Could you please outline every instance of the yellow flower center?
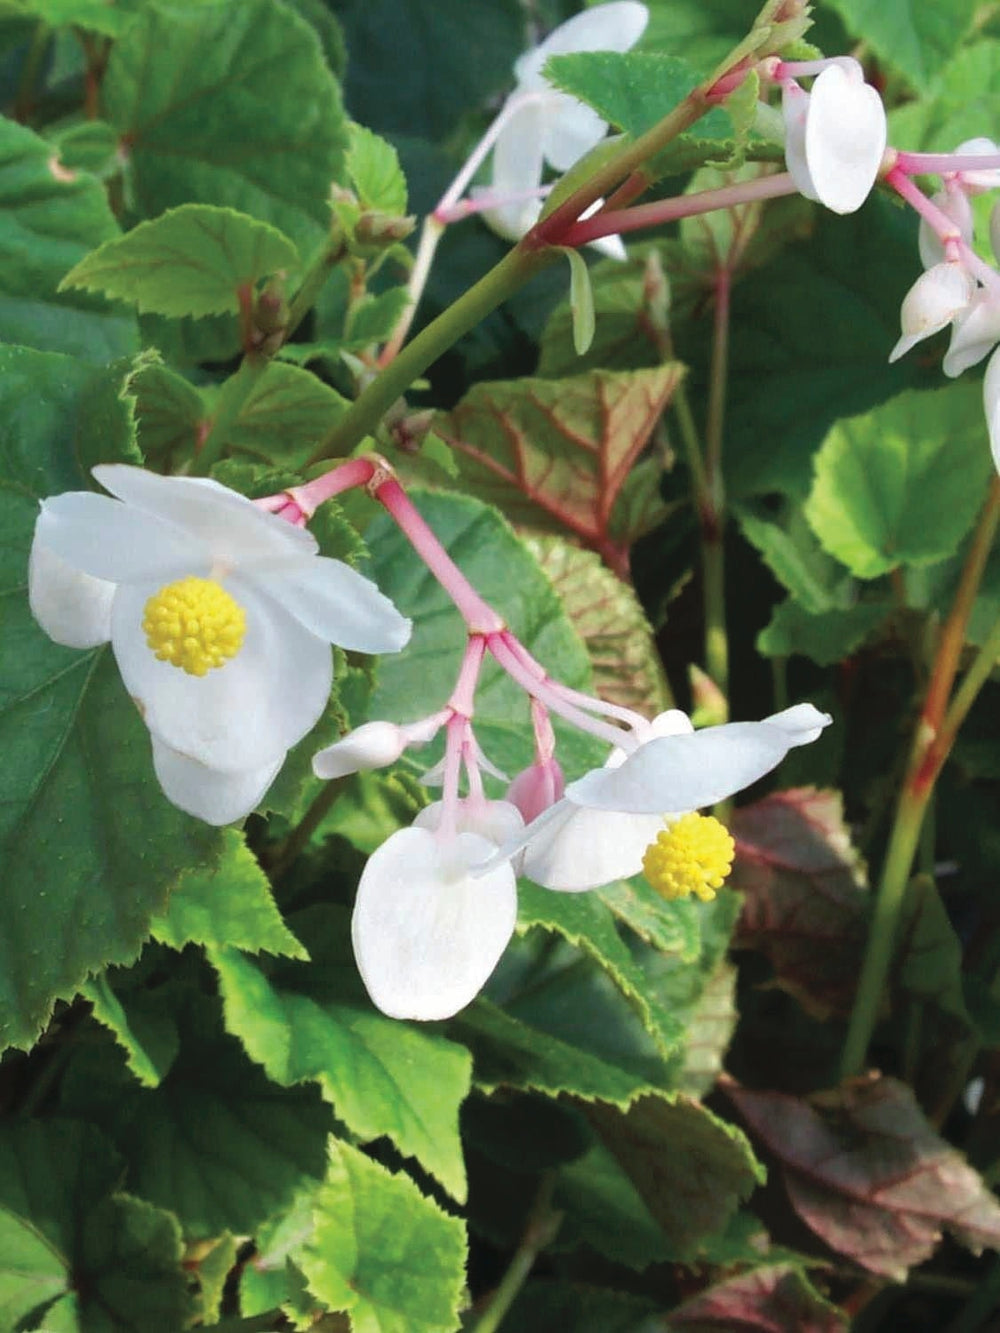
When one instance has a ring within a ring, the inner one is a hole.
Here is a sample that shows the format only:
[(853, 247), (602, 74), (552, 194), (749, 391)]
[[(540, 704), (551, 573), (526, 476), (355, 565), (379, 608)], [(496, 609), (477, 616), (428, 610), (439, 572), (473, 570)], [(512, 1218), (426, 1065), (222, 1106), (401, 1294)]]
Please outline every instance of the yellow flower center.
[(732, 867), (735, 848), (733, 840), (726, 828), (715, 818), (691, 812), (684, 815), (659, 833), (643, 854), (643, 872), (654, 889), (667, 899), (676, 899), (694, 894), (703, 901), (715, 899), (715, 892), (724, 882)]
[(239, 652), (245, 636), (246, 618), (244, 610), (217, 581), (191, 576), (167, 585), (147, 601), (142, 622), (148, 645), (159, 660), (168, 662), (194, 676), (205, 676), (209, 669), (221, 667)]

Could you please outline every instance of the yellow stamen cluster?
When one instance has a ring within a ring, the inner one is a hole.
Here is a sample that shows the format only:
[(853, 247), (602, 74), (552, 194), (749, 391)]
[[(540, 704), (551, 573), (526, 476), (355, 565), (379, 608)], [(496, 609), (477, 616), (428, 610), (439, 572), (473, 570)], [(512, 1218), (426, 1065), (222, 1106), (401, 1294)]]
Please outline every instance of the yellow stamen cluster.
[(643, 872), (654, 889), (668, 900), (694, 895), (703, 901), (713, 900), (731, 870), (735, 849), (732, 837), (717, 819), (692, 812), (684, 815), (659, 833), (643, 854)]
[(142, 622), (148, 645), (159, 660), (168, 662), (192, 675), (201, 677), (235, 657), (242, 645), (246, 629), (245, 611), (217, 581), (192, 576), (167, 585), (147, 601)]

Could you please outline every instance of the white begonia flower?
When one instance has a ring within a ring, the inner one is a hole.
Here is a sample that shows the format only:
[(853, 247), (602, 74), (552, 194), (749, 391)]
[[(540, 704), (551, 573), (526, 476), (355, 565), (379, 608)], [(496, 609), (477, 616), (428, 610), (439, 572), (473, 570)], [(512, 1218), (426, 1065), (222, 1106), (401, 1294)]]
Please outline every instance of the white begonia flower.
[(942, 368), (947, 376), (954, 378), (986, 357), (1000, 340), (1000, 297), (991, 290), (981, 289), (955, 318), (951, 342), (945, 355)]
[(917, 280), (904, 298), (901, 309), (901, 321), (902, 335), (890, 353), (889, 363), (895, 362), (919, 342), (943, 329), (967, 308), (976, 288), (976, 282), (960, 262), (942, 262), (927, 269)]
[(1000, 473), (1000, 350), (996, 350), (993, 354), (987, 367), (983, 387), (984, 408), (995, 467)]
[[(377, 1007), (388, 1016), (426, 1021), (448, 1018), (472, 1001), (485, 984), (513, 935), (517, 913), (516, 876), (509, 857), (485, 873), (473, 871), (496, 852), (498, 839), (465, 829), (484, 829), (509, 837), (521, 821), (514, 807), (463, 816), (461, 802), (457, 830), (450, 836), (441, 836), (434, 830), (440, 819), (440, 807), (421, 812), (413, 826), (396, 832), (369, 858), (359, 884), (352, 922), (352, 938), (356, 960), (365, 986)], [(483, 802), (483, 806), (502, 807), (504, 802)]]
[[(953, 174), (966, 194), (977, 195), (1000, 187), (1000, 169), (993, 167), (981, 169), (963, 169)], [(977, 137), (962, 142), (954, 151), (957, 156), (996, 156), (1000, 149), (997, 143), (986, 137)]]
[(694, 731), (686, 715), (674, 709), (655, 718), (638, 748), (626, 756), (615, 750), (604, 766), (567, 785), (563, 798), (526, 826), (521, 834), (504, 844), (484, 868), (490, 871), (500, 858), (522, 854), (521, 873), (546, 888), (579, 892), (639, 873), (644, 851), (667, 820), (723, 800), (770, 772), (793, 747), (813, 742), (832, 719), (804, 703), (757, 722), (726, 724)]
[(800, 193), (837, 213), (846, 214), (858, 210), (876, 182), (887, 140), (886, 114), (878, 91), (865, 83), (860, 64), (847, 58), (825, 68), (816, 78), (808, 95), (790, 80), (783, 88), (783, 109), (786, 131), (786, 164)]
[(290, 748), (312, 728), (328, 702), (332, 676), (331, 643), (368, 653), (398, 651), (408, 640), (411, 625), (372, 583), (339, 561), (319, 556), (313, 535), (263, 511), (238, 493), (207, 479), (164, 477), (125, 464), (94, 467), (93, 475), (115, 498), (90, 492), (70, 492), (42, 502), (29, 563), (29, 598), (34, 617), (55, 642), (80, 649), (110, 641), (124, 682), (151, 732), (155, 772), (168, 799), (185, 811), (216, 825), (243, 817), (259, 803)]
[[(493, 152), (490, 192), (502, 201), (482, 214), (484, 218), (503, 238), (518, 241), (536, 222), (543, 206), (537, 195), (546, 162), (558, 171), (565, 172), (604, 138), (609, 125), (591, 107), (551, 86), (542, 71), (551, 56), (591, 51), (627, 52), (640, 38), (648, 21), (648, 8), (635, 0), (616, 0), (584, 10), (555, 29), (544, 41), (521, 56), (514, 66), (517, 85), (500, 114), (510, 116), (498, 135)], [(593, 244), (611, 257), (624, 258), (624, 247), (620, 237), (607, 237)]]

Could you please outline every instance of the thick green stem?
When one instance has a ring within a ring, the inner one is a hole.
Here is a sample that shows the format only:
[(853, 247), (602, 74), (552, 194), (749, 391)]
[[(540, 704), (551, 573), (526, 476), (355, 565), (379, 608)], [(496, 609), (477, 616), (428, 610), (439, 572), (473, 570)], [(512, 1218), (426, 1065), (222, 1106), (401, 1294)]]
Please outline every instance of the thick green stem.
[(422, 330), (376, 377), (321, 441), (310, 461), (312, 465), (328, 458), (347, 456), (365, 436), (373, 433), (384, 415), (417, 377), (464, 334), (524, 284), (531, 276), (561, 256), (558, 250), (529, 250), (522, 242), (456, 302)]
[(931, 788), (916, 791), (908, 782), (900, 799), (878, 891), (864, 960), (841, 1062), (842, 1078), (854, 1077), (861, 1073), (865, 1065), (870, 1038), (876, 1023), (918, 841), (924, 813)]
[(270, 363), (266, 357), (256, 353), (247, 353), (236, 373), (227, 380), (222, 387), (211, 427), (200, 449), (192, 461), (189, 471), (190, 475), (205, 475), (219, 459), (228, 440), (231, 429), (260, 378)]

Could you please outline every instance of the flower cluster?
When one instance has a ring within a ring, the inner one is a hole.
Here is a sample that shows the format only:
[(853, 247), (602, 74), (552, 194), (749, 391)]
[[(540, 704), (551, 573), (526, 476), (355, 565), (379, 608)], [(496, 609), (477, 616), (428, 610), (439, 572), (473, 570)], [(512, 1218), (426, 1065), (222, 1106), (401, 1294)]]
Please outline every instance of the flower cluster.
[[(408, 640), (410, 624), (370, 582), (336, 560), (323, 557), (303, 525), (318, 503), (348, 486), (366, 482), (452, 597), (470, 630), (453, 693), (439, 712), (408, 723), (369, 721), (314, 757), (316, 776), (331, 778), (388, 765), (444, 730), (444, 758), (424, 779), (443, 793), (373, 853), (360, 880), (352, 927), (357, 963), (373, 1001), (389, 1016), (443, 1019), (467, 1004), (485, 983), (515, 930), (517, 875), (554, 890), (579, 892), (645, 871), (664, 895), (711, 897), (732, 864), (732, 841), (717, 822), (690, 813), (726, 798), (773, 769), (791, 747), (812, 742), (831, 719), (803, 704), (759, 722), (729, 724), (695, 732), (687, 716), (673, 709), (650, 721), (630, 710), (574, 691), (551, 678), (458, 571), (387, 469), (368, 460), (354, 460), (294, 492), (254, 503), (210, 480), (164, 477), (121, 465), (97, 467), (94, 475), (111, 495), (75, 491), (43, 502), (31, 553), (29, 587), (32, 610), (46, 632), (60, 644), (87, 649), (110, 641), (123, 679), (150, 731), (155, 772), (169, 800), (214, 825), (241, 818), (260, 803), (290, 747), (309, 731), (326, 705), (331, 685), (331, 642), (368, 653), (398, 651)], [(529, 696), (535, 743), (535, 761), (510, 782), (482, 753), (473, 729), (478, 678), (489, 655)], [(555, 753), (552, 713), (600, 738), (610, 749), (604, 765), (566, 784)], [(483, 774), (507, 783), (503, 800), (486, 796)]]
[[(941, 168), (942, 189), (927, 200), (904, 174), (908, 165), (919, 170), (922, 156), (901, 154), (895, 172), (903, 176), (896, 182), (898, 190), (920, 213), (919, 251), (924, 270), (904, 298), (901, 313), (902, 335), (889, 356), (893, 362), (923, 340), (951, 325), (951, 341), (942, 366), (946, 376), (956, 377), (991, 354), (984, 381), (984, 407), (994, 460), (1000, 471), (1000, 354), (994, 350), (1000, 343), (1000, 272), (981, 258), (972, 247), (973, 235), (972, 197), (1000, 187), (1000, 147), (989, 139), (979, 138), (962, 143)], [(996, 204), (990, 216), (990, 241), (994, 257), (1000, 264), (1000, 204)]]

